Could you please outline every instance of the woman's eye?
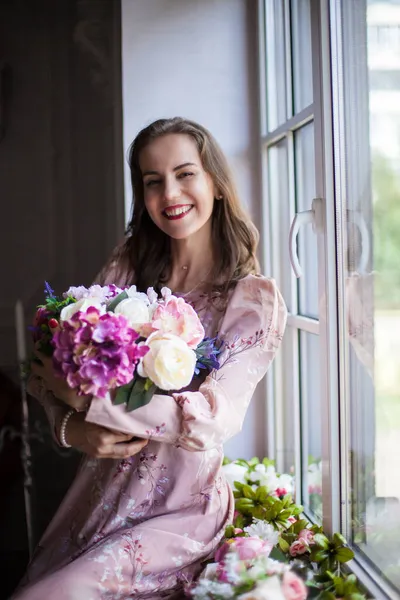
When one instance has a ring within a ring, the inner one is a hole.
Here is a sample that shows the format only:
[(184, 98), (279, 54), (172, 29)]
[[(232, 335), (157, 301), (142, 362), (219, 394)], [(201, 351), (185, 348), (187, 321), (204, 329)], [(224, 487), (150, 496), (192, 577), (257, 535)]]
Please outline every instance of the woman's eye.
[(146, 188), (147, 187), (151, 187), (160, 183), (160, 180), (150, 180), (145, 183)]
[(184, 172), (178, 175), (179, 178), (184, 178), (192, 176), (194, 174), (191, 172)]

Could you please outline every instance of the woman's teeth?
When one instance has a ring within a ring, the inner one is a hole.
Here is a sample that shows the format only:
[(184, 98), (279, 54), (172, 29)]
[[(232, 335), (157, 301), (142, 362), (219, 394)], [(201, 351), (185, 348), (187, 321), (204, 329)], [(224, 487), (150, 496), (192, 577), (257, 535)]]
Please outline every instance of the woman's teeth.
[(184, 206), (186, 207), (173, 208), (169, 209), (165, 209), (164, 214), (168, 217), (174, 217), (182, 215), (190, 211), (192, 207), (193, 206)]

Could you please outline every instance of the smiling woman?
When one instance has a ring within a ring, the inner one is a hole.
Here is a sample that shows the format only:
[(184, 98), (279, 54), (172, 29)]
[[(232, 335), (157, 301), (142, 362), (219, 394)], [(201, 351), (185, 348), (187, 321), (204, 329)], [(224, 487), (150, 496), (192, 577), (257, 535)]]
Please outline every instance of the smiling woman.
[[(186, 388), (171, 390), (172, 367), (162, 372), (165, 387), (157, 389), (148, 404), (127, 412), (123, 405), (114, 405), (109, 392), (105, 398), (84, 397), (87, 413), (70, 414), (71, 398), (62, 388), (58, 402), (47, 390), (58, 391), (49, 363), (37, 371), (43, 380), (41, 399), (51, 416), (53, 406), (64, 411), (54, 427), (64, 442), (86, 452), (88, 440), (96, 447), (94, 428), (100, 428), (104, 444), (94, 458), (85, 457), (74, 483), (41, 541), (28, 571), (25, 586), (15, 598), (19, 600), (40, 600), (57, 595), (59, 600), (78, 598), (133, 598), (182, 597), (183, 586), (198, 576), (204, 560), (214, 552), (234, 514), (233, 494), (221, 470), (224, 442), (240, 431), (253, 392), (270, 365), (281, 342), (286, 320), (286, 308), (274, 281), (257, 274), (257, 232), (241, 207), (223, 154), (210, 134), (201, 126), (183, 119), (159, 120), (139, 133), (131, 148), (130, 159), (134, 197), (134, 209), (127, 239), (100, 275), (100, 283), (122, 286), (132, 282), (142, 291), (151, 285), (160, 290), (166, 284), (176, 292), (168, 301), (171, 308), (159, 317), (168, 320), (182, 304), (180, 295), (195, 309), (207, 338), (220, 337), (224, 342), (217, 369), (214, 364), (208, 376), (198, 374)], [(123, 460), (103, 460), (98, 456), (112, 456), (116, 444), (103, 436), (115, 436), (118, 431), (135, 438)], [(188, 320), (184, 320), (174, 347), (188, 332)]]

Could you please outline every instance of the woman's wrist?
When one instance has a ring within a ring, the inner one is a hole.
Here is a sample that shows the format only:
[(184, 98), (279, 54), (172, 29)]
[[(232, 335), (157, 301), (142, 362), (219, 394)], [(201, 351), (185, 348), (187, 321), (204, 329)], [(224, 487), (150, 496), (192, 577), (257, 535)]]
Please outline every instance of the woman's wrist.
[(65, 439), (68, 444), (72, 447), (78, 449), (82, 444), (82, 430), (84, 425), (85, 415), (85, 411), (78, 412), (74, 411), (72, 415), (68, 418), (65, 429)]

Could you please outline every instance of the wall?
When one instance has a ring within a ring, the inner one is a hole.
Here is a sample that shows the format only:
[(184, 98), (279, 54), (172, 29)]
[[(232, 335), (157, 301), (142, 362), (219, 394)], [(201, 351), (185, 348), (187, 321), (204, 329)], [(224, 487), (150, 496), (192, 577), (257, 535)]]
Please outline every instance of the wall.
[[(256, 15), (257, 3), (244, 0), (122, 0), (122, 59), (124, 139), (125, 152), (138, 131), (157, 118), (179, 115), (193, 119), (210, 129), (227, 155), (234, 172), (242, 199), (256, 223), (260, 223), (260, 205), (258, 135), (258, 113)], [(263, 383), (260, 385), (248, 413), (242, 433), (226, 445), (226, 454), (234, 457), (258, 454), (266, 451)], [(127, 219), (130, 211), (131, 195), (127, 164), (125, 174), (125, 202)]]

